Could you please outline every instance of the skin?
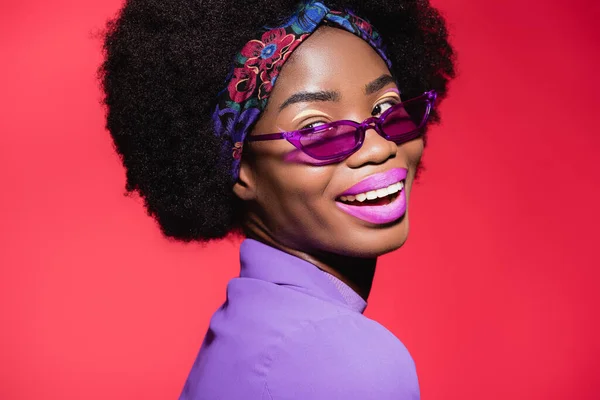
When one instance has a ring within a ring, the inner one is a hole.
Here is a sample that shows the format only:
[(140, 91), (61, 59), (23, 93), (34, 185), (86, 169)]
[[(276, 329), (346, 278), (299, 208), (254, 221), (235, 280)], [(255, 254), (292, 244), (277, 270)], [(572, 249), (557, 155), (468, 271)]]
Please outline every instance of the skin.
[[(340, 163), (319, 166), (285, 140), (254, 142), (245, 145), (238, 182), (234, 186), (234, 193), (243, 200), (247, 206), (244, 225), (246, 235), (296, 256), (339, 278), (367, 300), (371, 288), (377, 257), (401, 247), (407, 239), (409, 228), (408, 211), (400, 220), (384, 225), (375, 225), (346, 214), (336, 206), (335, 199), (347, 189), (370, 175), (394, 168), (407, 168), (409, 172), (404, 186), (409, 200), (415, 173), (423, 152), (423, 141), (418, 139), (399, 145), (384, 139), (371, 129), (367, 131), (364, 146)], [(372, 84), (379, 78), (392, 75), (385, 63), (369, 44), (351, 33), (324, 25), (295, 50), (283, 67), (270, 96), (268, 106), (255, 126), (252, 135), (299, 129), (310, 123), (327, 122), (344, 119), (362, 121), (400, 101), (394, 82), (381, 79), (383, 85)], [(291, 96), (303, 92), (332, 91), (337, 93), (336, 98), (297, 102), (281, 108)], [(373, 93), (367, 94), (365, 89), (368, 84), (379, 87)]]

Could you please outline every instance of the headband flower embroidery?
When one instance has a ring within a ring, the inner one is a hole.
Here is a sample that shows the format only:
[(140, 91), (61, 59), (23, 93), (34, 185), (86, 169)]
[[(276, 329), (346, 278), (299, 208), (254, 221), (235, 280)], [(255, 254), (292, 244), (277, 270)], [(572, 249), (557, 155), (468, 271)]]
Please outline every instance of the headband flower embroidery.
[(229, 96), (232, 101), (236, 103), (241, 103), (251, 97), (256, 87), (256, 72), (252, 69), (245, 67), (240, 68), (234, 68), (232, 78), (229, 83), (228, 88)]
[(269, 70), (275, 67), (275, 65), (284, 61), (289, 51), (291, 45), (295, 40), (294, 34), (286, 34), (285, 29), (280, 28), (268, 31), (263, 34), (260, 40), (252, 40), (247, 43), (241, 51), (241, 56), (248, 58), (244, 65), (258, 73), (264, 70)]

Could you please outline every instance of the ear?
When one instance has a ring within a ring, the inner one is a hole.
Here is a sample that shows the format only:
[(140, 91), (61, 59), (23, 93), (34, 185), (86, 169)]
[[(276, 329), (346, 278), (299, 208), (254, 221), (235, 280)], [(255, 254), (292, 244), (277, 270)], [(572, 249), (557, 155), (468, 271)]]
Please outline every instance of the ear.
[(256, 182), (254, 178), (254, 173), (250, 165), (242, 158), (240, 165), (239, 177), (233, 187), (234, 194), (241, 199), (247, 201), (255, 199), (256, 195)]

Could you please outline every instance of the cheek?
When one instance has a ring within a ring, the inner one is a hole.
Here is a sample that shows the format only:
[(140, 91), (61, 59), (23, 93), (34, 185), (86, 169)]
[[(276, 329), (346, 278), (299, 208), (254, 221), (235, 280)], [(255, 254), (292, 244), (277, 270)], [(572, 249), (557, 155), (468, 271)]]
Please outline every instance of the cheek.
[(319, 215), (324, 214), (328, 199), (326, 193), (331, 177), (333, 169), (322, 166), (318, 167), (302, 164), (290, 164), (283, 162), (275, 162), (258, 170), (257, 189), (258, 202), (265, 211), (265, 217), (273, 221), (298, 223), (302, 224), (306, 221), (320, 218)]
[(409, 168), (413, 173), (422, 158), (424, 147), (424, 143), (422, 139), (416, 139), (404, 144), (398, 146), (398, 152), (402, 154), (406, 158)]
[(418, 139), (398, 146), (398, 152), (406, 161), (409, 171), (407, 183), (407, 194), (410, 195), (412, 185), (418, 173), (424, 148), (424, 144), (422, 139)]

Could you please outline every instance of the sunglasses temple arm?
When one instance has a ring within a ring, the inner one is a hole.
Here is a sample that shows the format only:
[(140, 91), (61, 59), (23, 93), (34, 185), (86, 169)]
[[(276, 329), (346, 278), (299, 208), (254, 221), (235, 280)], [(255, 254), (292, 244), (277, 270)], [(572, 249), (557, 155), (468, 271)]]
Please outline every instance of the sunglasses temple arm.
[(264, 141), (271, 140), (284, 139), (285, 137), (283, 133), (274, 133), (270, 134), (258, 135), (247, 136), (246, 140), (249, 141)]

